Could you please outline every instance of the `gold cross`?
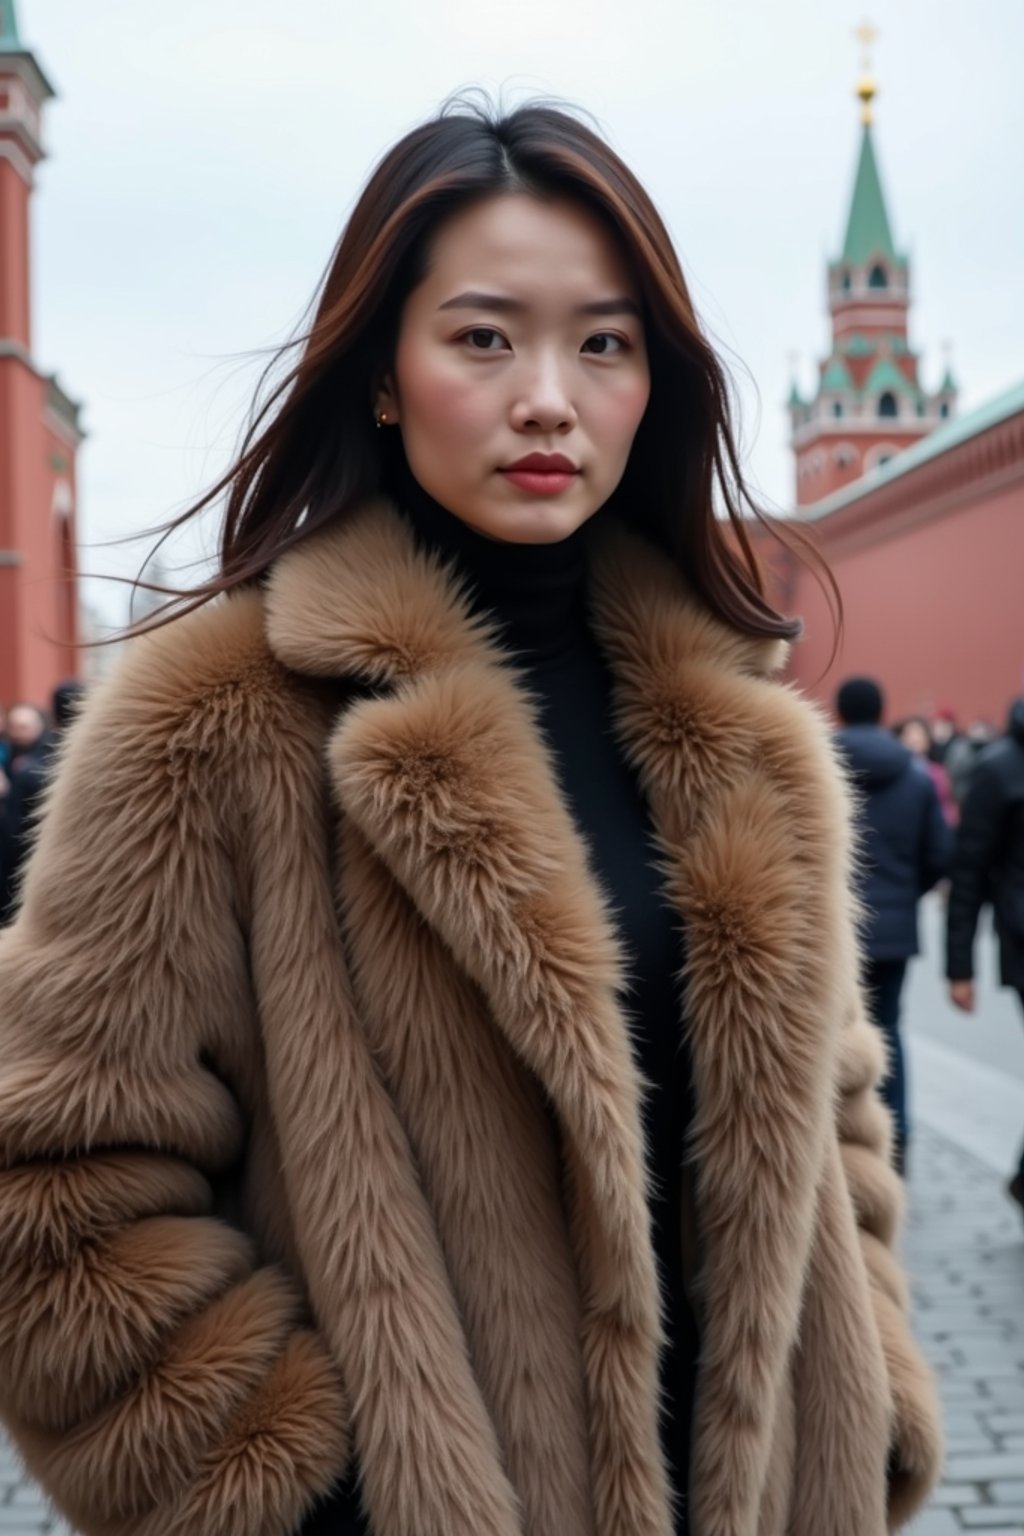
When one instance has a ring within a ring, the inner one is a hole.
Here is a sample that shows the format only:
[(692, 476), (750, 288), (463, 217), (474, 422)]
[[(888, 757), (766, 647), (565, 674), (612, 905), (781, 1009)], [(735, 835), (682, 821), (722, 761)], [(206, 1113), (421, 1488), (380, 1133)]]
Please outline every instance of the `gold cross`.
[(863, 68), (867, 71), (870, 67), (870, 49), (879, 36), (878, 30), (869, 23), (864, 21), (858, 28), (854, 29), (854, 35), (862, 44), (864, 51), (864, 59)]

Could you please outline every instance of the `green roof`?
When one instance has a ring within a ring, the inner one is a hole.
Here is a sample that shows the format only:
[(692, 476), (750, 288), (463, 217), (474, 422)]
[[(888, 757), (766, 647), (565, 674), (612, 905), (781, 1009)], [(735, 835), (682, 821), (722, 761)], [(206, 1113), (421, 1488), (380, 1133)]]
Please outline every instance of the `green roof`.
[[(56, 95), (53, 85), (40, 66), (34, 54), (26, 48), (19, 37), (15, 7), (15, 0), (0, 0), (0, 56), (7, 56), (21, 73), (42, 102)], [(9, 72), (10, 65), (5, 65)]]
[(870, 476), (854, 482), (809, 507), (800, 509), (797, 515), (804, 520), (818, 520), (863, 497), (878, 486), (899, 478), (966, 441), (1018, 414), (1024, 415), (1024, 381), (1021, 381), (976, 409), (958, 418), (951, 418), (911, 446), (895, 453), (892, 459), (870, 472)]
[(864, 393), (882, 392), (888, 389), (910, 394), (916, 398), (919, 393), (918, 389), (903, 375), (890, 358), (881, 358), (873, 368), (864, 387)]
[(849, 217), (841, 260), (851, 265), (866, 265), (873, 257), (882, 256), (898, 264), (901, 259), (896, 251), (890, 227), (881, 185), (870, 125), (865, 125)]
[(22, 51), (22, 46), (18, 34), (17, 21), (14, 6), (14, 0), (0, 0), (0, 50)]
[(852, 390), (853, 386), (852, 380), (844, 362), (839, 357), (834, 357), (830, 362), (821, 379), (821, 390), (841, 391)]
[(874, 355), (883, 343), (895, 355), (910, 355), (910, 349), (906, 340), (896, 333), (889, 333), (884, 336), (870, 339), (859, 333), (855, 333), (838, 341), (838, 350), (843, 356), (861, 358)]

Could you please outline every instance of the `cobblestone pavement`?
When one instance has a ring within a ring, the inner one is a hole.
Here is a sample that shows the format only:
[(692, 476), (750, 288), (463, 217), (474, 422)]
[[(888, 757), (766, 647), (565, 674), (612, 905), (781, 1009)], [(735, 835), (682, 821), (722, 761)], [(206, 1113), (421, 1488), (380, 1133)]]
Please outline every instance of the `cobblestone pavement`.
[(943, 1482), (931, 1506), (911, 1527), (912, 1536), (955, 1536), (964, 1531), (984, 1531), (990, 1536), (1024, 1536), (1024, 1227), (1019, 1210), (1005, 1197), (1001, 1175), (928, 1127), (918, 1125), (913, 1148), (904, 1257), (912, 1278), (916, 1332), (939, 1377), (948, 1442)]

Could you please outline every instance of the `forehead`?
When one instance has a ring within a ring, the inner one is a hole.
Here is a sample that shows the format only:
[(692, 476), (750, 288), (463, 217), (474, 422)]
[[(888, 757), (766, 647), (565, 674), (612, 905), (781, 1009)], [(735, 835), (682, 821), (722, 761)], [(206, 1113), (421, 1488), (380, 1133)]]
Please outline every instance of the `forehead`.
[(619, 245), (597, 216), (568, 199), (544, 199), (525, 193), (508, 193), (485, 199), (453, 215), (436, 233), (431, 246), (424, 286), (440, 298), (439, 290), (457, 285), (483, 288), (485, 279), (511, 286), (577, 295), (580, 290), (600, 288), (636, 296), (636, 285)]

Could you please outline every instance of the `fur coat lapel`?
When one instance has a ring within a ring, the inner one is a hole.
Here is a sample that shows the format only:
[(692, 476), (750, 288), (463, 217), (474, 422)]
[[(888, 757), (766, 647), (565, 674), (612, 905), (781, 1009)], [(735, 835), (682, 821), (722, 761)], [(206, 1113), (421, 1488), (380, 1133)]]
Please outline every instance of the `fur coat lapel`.
[[(595, 1497), (604, 1528), (666, 1533), (668, 1504), (656, 1430), (658, 1305), (645, 1195), (638, 1081), (618, 1000), (624, 973), (612, 922), (561, 794), (525, 683), (505, 659), (496, 630), (474, 615), (454, 573), (418, 550), (402, 517), (379, 503), (278, 561), (267, 592), (267, 637), (280, 660), (295, 672), (363, 680), (372, 692), (341, 711), (328, 746), (337, 801), (485, 996), (498, 1027), (536, 1075), (556, 1109), (565, 1149), (572, 1234), (582, 1286)], [(702, 610), (664, 559), (621, 526), (593, 528), (590, 577), (593, 623), (614, 677), (617, 729), (647, 795), (659, 835), (667, 888), (688, 934), (685, 1020), (698, 1096), (690, 1143), (701, 1241), (700, 1280), (704, 1335), (691, 1498), (695, 1529), (752, 1532), (763, 1489), (782, 1384), (796, 1332), (835, 1064), (835, 1028), (856, 978), (846, 880), (846, 814), (823, 722), (768, 676), (784, 657), (781, 646), (737, 637)]]

